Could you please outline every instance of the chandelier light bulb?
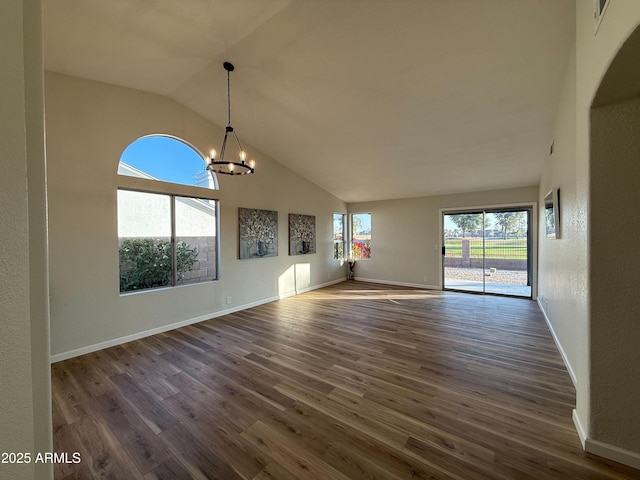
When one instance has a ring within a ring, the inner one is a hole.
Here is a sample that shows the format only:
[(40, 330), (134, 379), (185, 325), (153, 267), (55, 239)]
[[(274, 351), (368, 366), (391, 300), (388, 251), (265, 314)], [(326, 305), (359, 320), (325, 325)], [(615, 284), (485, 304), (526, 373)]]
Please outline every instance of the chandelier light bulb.
[(235, 171), (234, 170), (234, 165), (233, 163), (229, 163), (228, 166), (228, 170), (231, 172)]
[(239, 154), (240, 159), (243, 163), (245, 161), (247, 156), (246, 152), (242, 150)]
[(209, 153), (211, 160), (215, 160), (217, 153), (218, 152), (214, 149), (211, 149)]
[(255, 161), (256, 160), (252, 159), (249, 161), (249, 165), (251, 169), (254, 169), (255, 165)]

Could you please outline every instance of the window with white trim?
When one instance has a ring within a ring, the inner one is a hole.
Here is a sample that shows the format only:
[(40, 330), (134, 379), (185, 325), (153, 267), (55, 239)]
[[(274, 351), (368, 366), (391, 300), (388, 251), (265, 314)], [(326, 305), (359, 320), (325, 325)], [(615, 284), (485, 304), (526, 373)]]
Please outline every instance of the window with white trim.
[(358, 213), (356, 214), (351, 214), (351, 230), (352, 234), (351, 239), (351, 257), (356, 260), (371, 258), (371, 239), (372, 235), (371, 222), (371, 213)]

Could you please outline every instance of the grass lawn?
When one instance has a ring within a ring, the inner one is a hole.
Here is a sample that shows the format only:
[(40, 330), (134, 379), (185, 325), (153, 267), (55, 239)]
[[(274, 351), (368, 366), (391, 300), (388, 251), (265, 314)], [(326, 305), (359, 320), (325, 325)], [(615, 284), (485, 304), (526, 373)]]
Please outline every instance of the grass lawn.
[[(485, 258), (523, 259), (527, 259), (527, 238), (519, 238), (496, 239), (485, 239), (484, 246)], [(452, 257), (462, 257), (462, 238), (453, 238), (445, 241), (446, 255)], [(473, 258), (483, 258), (483, 238), (466, 238), (465, 241), (469, 241), (470, 245), (470, 256)]]

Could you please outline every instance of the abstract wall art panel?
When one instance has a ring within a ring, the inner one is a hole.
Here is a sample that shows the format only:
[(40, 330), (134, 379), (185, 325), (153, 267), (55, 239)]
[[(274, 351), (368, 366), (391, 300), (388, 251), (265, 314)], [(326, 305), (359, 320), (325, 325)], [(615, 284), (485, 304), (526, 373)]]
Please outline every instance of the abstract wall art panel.
[(267, 257), (278, 256), (278, 212), (267, 210), (239, 208), (239, 258), (243, 259)]
[(309, 215), (289, 214), (289, 255), (295, 255), (312, 254), (316, 253), (316, 227), (315, 216)]

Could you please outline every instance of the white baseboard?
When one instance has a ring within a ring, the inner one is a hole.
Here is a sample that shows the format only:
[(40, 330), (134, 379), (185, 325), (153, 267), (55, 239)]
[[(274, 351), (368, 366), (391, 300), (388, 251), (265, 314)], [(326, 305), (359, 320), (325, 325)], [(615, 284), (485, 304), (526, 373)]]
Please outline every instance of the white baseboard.
[(573, 409), (572, 414), (572, 418), (581, 443), (582, 444), (582, 448), (585, 449), (585, 446), (587, 438), (586, 432), (582, 425), (578, 416), (577, 411), (576, 409)]
[(631, 467), (636, 469), (640, 469), (640, 453), (630, 451), (602, 442), (588, 438), (587, 437), (585, 444), (585, 451), (614, 461)]
[(343, 277), (336, 280), (309, 287), (297, 289), (295, 293), (286, 296), (291, 296), (297, 294), (303, 293), (314, 290), (322, 288), (339, 283), (340, 283), (347, 280), (347, 277)]
[(373, 283), (390, 285), (397, 286), (413, 287), (414, 288), (434, 290), (441, 290), (441, 287), (432, 285), (412, 283), (405, 282), (401, 282), (386, 280), (373, 279), (360, 277), (355, 277), (354, 280), (359, 281)]
[(54, 363), (97, 351), (143, 338), (197, 323), (222, 316), (282, 299), (302, 293), (345, 281), (346, 277), (333, 281), (301, 289), (295, 292), (291, 292), (222, 310), (204, 315), (161, 326), (151, 329), (116, 338), (70, 351), (55, 354), (50, 357), (50, 363)]
[(554, 329), (552, 324), (545, 311), (539, 298), (536, 300), (540, 310), (543, 314), (547, 325), (551, 333), (557, 348), (561, 356), (569, 374), (575, 388), (577, 388), (577, 377), (559, 340)]
[(640, 469), (640, 453), (627, 450), (596, 440), (589, 438), (584, 428), (581, 423), (575, 408), (572, 415), (574, 423), (584, 450), (589, 453), (629, 466), (633, 468)]

